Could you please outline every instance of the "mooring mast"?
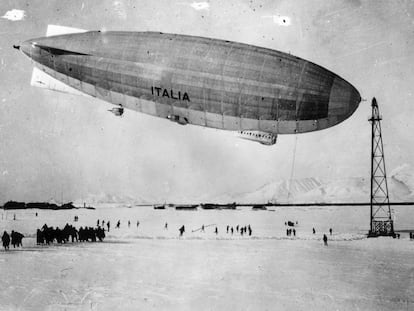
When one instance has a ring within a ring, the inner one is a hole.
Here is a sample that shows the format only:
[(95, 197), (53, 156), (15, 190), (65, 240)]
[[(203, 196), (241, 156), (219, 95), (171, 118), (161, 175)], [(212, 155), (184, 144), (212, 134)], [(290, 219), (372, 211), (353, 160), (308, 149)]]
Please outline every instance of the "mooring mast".
[(369, 232), (368, 237), (386, 236), (394, 236), (394, 228), (389, 201), (388, 188), (386, 175), (383, 144), (381, 130), (381, 119), (377, 102), (374, 97), (372, 100), (372, 116), (369, 120), (372, 125), (371, 154), (371, 197), (370, 201), (371, 215), (370, 231)]

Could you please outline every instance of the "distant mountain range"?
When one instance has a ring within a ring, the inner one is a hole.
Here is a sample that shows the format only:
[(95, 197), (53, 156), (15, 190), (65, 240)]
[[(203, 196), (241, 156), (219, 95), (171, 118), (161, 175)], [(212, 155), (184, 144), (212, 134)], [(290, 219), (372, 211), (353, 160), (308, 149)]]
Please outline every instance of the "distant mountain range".
[(239, 203), (306, 203), (335, 202), (359, 202), (369, 200), (369, 184), (365, 187), (363, 178), (353, 178), (329, 181), (318, 179), (320, 178), (306, 178), (302, 179), (294, 179), (290, 181), (275, 181), (266, 184), (252, 192), (240, 194), (236, 196), (224, 195), (217, 199), (230, 202), (235, 201)]
[[(368, 175), (367, 177), (354, 177), (330, 180), (312, 177), (300, 179), (277, 181), (270, 182), (250, 192), (240, 193), (228, 193), (220, 195), (214, 198), (199, 197), (199, 198), (184, 197), (178, 202), (167, 202), (170, 203), (200, 203), (204, 202), (217, 203), (228, 203), (232, 202), (243, 203), (326, 203), (349, 203), (369, 202), (370, 196), (370, 179)], [(395, 169), (389, 174), (387, 179), (389, 190), (390, 201), (414, 201), (414, 170), (411, 166), (404, 164)], [(75, 201), (75, 205), (82, 206), (85, 201), (87, 205), (100, 204), (123, 204), (127, 205), (160, 203), (146, 198), (101, 193), (89, 195), (87, 198)]]
[[(336, 202), (341, 203), (353, 202), (351, 203), (369, 202), (370, 198), (370, 177), (354, 177), (341, 179), (327, 180), (316, 178), (309, 178), (279, 181), (270, 182), (251, 192), (245, 193), (240, 193), (235, 195), (225, 194), (217, 197), (213, 201), (222, 202), (257, 203), (265, 203), (269, 202), (276, 203), (322, 203), (320, 202), (332, 203)], [(400, 201), (414, 201), (414, 169), (405, 163), (392, 171), (387, 178), (390, 200), (395, 202)]]

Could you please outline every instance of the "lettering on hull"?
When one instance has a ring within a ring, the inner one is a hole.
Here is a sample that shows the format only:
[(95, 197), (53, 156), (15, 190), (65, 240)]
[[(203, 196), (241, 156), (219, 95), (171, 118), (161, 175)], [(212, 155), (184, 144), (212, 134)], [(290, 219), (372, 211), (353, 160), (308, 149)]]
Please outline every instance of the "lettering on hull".
[(183, 92), (179, 91), (178, 92), (171, 89), (167, 89), (159, 87), (151, 87), (151, 91), (152, 95), (155, 95), (161, 97), (165, 97), (177, 100), (186, 101), (190, 102), (190, 100), (189, 96), (187, 92), (181, 93)]

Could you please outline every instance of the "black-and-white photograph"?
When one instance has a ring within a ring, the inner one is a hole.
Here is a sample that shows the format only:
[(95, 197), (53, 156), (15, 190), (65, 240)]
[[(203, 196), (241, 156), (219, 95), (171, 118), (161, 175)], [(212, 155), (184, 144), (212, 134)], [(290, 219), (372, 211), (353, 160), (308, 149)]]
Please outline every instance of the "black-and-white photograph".
[(1, 0), (0, 11), (0, 311), (131, 310), (414, 310), (414, 122), (414, 1), (408, 0), (97, 0)]

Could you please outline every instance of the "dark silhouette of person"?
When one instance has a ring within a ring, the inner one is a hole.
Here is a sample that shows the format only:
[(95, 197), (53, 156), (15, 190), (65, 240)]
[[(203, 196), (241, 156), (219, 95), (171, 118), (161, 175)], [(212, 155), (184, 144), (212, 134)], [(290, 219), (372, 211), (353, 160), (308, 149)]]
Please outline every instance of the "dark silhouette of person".
[(12, 229), (10, 236), (11, 243), (13, 246), (13, 248), (15, 248), (17, 243), (16, 240), (15, 233)]
[(10, 237), (9, 235), (5, 230), (2, 236), (2, 241), (4, 249), (7, 250), (9, 249), (10, 241)]
[(118, 220), (116, 227), (117, 228), (119, 229), (120, 227), (120, 220)]
[(218, 233), (218, 229), (219, 228), (215, 227), (215, 232), (216, 236)]
[(138, 220), (136, 224), (137, 228), (138, 228), (140, 223)]
[(201, 228), (201, 231), (204, 232), (205, 231), (204, 228), (205, 228), (204, 225), (204, 223)]
[(180, 236), (182, 236), (185, 231), (185, 229), (184, 224), (181, 228), (180, 226), (179, 233), (180, 231)]
[(332, 228), (330, 228), (329, 231), (330, 235), (332, 235)]
[(18, 232), (12, 231), (10, 235), (11, 239), (11, 243), (13, 246), (14, 249), (17, 245), (17, 247), (22, 246), (22, 239), (24, 236), (24, 235)]
[(36, 244), (39, 245), (43, 244), (44, 242), (44, 237), (43, 232), (39, 229), (37, 229), (36, 236)]
[(129, 219), (128, 222), (128, 227), (130, 227), (130, 223), (131, 224)]
[(226, 232), (227, 234), (229, 231), (229, 225), (227, 225)]
[(312, 229), (314, 235), (316, 232), (315, 228)]
[(96, 231), (96, 235), (100, 242), (102, 242), (105, 237), (104, 229), (100, 227), (98, 227)]
[(231, 234), (233, 235), (234, 230), (232, 226), (231, 229)]
[(110, 220), (109, 222), (108, 220), (107, 225), (108, 233), (110, 230)]
[(22, 246), (22, 240), (24, 236), (24, 235), (19, 232), (14, 232), (14, 238), (12, 235), (12, 241), (13, 247), (18, 246), (16, 247)]
[(296, 231), (297, 230), (293, 229), (293, 236), (296, 236)]
[(167, 230), (168, 230), (168, 223), (166, 222), (164, 226), (164, 229)]
[(82, 226), (81, 226), (78, 231), (78, 238), (80, 242), (84, 242), (85, 240), (85, 232)]
[(328, 246), (328, 239), (325, 233), (323, 236), (324, 245), (327, 246)]

